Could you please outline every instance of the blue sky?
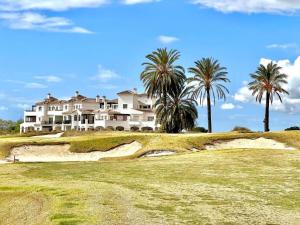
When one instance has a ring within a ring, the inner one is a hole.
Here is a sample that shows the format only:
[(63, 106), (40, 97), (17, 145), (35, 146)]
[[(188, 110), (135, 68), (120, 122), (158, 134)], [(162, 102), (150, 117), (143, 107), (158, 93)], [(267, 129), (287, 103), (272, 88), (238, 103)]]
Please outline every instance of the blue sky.
[[(159, 1), (143, 0), (68, 0), (64, 1), (54, 0), (0, 0), (0, 119), (21, 119), (23, 109), (29, 107), (37, 100), (44, 98), (48, 92), (59, 98), (71, 97), (77, 89), (86, 96), (94, 97), (98, 94), (113, 97), (119, 91), (136, 87), (141, 91), (143, 90), (139, 77), (146, 54), (160, 47), (177, 48), (183, 55), (178, 63), (187, 68), (193, 65), (194, 61), (203, 57), (214, 57), (227, 67), (231, 81), (229, 86), (230, 94), (226, 103), (219, 101), (213, 109), (214, 130), (219, 131), (231, 130), (235, 125), (246, 126), (255, 130), (262, 130), (263, 106), (256, 104), (245, 87), (246, 81), (249, 81), (249, 73), (254, 72), (259, 63), (265, 63), (271, 60), (278, 62), (289, 76), (290, 84), (286, 87), (292, 94), (284, 99), (284, 104), (274, 103), (271, 115), (271, 129), (278, 130), (294, 125), (300, 125), (300, 59), (296, 60), (300, 54), (300, 19), (299, 15), (300, 1), (279, 0), (266, 4), (267, 0), (251, 0), (245, 5), (244, 1), (220, 0), (163, 0)], [(199, 107), (199, 125), (206, 126), (206, 108)]]

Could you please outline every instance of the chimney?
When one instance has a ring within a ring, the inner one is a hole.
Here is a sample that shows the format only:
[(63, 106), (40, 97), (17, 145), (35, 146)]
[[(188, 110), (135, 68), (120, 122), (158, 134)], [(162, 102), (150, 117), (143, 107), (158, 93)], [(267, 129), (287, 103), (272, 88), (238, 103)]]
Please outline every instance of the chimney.
[(99, 103), (100, 101), (100, 96), (98, 94), (96, 97), (96, 102)]
[(107, 108), (107, 105), (106, 96), (102, 96), (103, 101), (104, 105), (104, 110), (108, 109)]
[(75, 93), (75, 97), (78, 97), (79, 95), (79, 91), (76, 91)]
[(137, 88), (133, 88), (132, 92), (133, 91), (136, 95), (137, 93)]
[(47, 99), (50, 99), (51, 97), (51, 93), (48, 93), (47, 95)]

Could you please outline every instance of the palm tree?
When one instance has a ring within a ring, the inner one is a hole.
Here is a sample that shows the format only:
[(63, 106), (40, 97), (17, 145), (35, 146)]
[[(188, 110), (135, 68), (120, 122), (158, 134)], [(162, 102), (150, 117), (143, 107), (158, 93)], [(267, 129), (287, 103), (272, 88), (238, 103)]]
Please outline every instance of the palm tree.
[(164, 107), (164, 110), (166, 110), (167, 99), (167, 95), (170, 90), (178, 90), (180, 86), (184, 83), (186, 78), (185, 73), (183, 66), (175, 65), (176, 61), (180, 58), (180, 53), (176, 50), (171, 50), (169, 51), (165, 48), (162, 49), (158, 49), (150, 54), (147, 55), (148, 62), (143, 63), (144, 69), (140, 76), (141, 79), (145, 87), (148, 97), (157, 97), (163, 99), (162, 103)]
[(196, 105), (196, 101), (191, 97), (191, 87), (185, 87), (183, 83), (178, 89), (174, 89), (167, 94), (166, 103), (166, 108), (162, 99), (158, 99), (155, 105), (156, 109), (157, 121), (160, 124), (164, 124), (165, 128), (168, 133), (178, 133), (184, 129), (188, 130), (192, 129), (195, 125), (195, 121), (198, 116)]
[(256, 100), (261, 104), (265, 92), (266, 103), (265, 108), (264, 128), (265, 132), (270, 132), (269, 125), (269, 113), (270, 103), (273, 103), (274, 96), (277, 96), (282, 103), (282, 98), (280, 94), (290, 94), (286, 90), (282, 88), (282, 85), (287, 84), (287, 75), (280, 72), (282, 68), (276, 64), (272, 62), (267, 65), (268, 66), (261, 65), (257, 68), (256, 72), (250, 75), (253, 81), (248, 84), (249, 88), (252, 92), (252, 96), (256, 95)]
[(206, 99), (207, 106), (208, 126), (208, 132), (211, 133), (212, 131), (211, 95), (213, 96), (213, 100), (215, 105), (216, 98), (221, 99), (226, 99), (226, 93), (229, 93), (228, 89), (220, 82), (226, 83), (231, 81), (227, 77), (227, 71), (226, 67), (222, 67), (218, 61), (212, 58), (203, 58), (195, 62), (195, 67), (189, 68), (189, 72), (193, 74), (193, 77), (188, 79), (188, 82), (193, 84), (193, 96), (195, 99), (199, 99), (200, 104), (203, 105)]

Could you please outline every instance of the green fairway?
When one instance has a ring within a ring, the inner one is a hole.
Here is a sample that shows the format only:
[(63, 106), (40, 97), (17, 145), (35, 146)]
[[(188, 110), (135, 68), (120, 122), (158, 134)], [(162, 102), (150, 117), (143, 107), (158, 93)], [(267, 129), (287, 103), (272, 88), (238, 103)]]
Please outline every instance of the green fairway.
[[(173, 156), (157, 158), (142, 158), (82, 163), (37, 163), (27, 164), (21, 163), (0, 165), (0, 224), (6, 225), (55, 224), (65, 225), (86, 224), (121, 224), (223, 224), (299, 224), (300, 218), (300, 150), (287, 151), (281, 150), (248, 150), (244, 149), (220, 151), (205, 151), (194, 153), (184, 149), (188, 147), (197, 147), (217, 137), (225, 139), (236, 137), (259, 136), (263, 134), (220, 134), (211, 136), (199, 134), (181, 135), (116, 133), (118, 134), (107, 133), (105, 138), (112, 137), (127, 137), (139, 140), (146, 145), (145, 149), (154, 149), (164, 142), (165, 145), (159, 147), (169, 149), (173, 146), (178, 152), (182, 148), (181, 154)], [(286, 133), (273, 133), (265, 135), (298, 147), (300, 134), (296, 132)], [(70, 142), (96, 139), (101, 137), (88, 135), (80, 137), (65, 137), (58, 140), (49, 140), (45, 142)], [(32, 138), (12, 138), (8, 141), (0, 138), (2, 144), (13, 143), (32, 142)], [(99, 142), (99, 148), (104, 145)]]

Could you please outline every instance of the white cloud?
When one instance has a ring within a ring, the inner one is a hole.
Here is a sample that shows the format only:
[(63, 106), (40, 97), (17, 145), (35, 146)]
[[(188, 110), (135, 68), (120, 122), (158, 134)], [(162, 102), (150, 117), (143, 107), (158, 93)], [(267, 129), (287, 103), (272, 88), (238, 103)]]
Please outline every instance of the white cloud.
[[(287, 80), (288, 84), (283, 86), (288, 92), (289, 90), (290, 95), (283, 95), (283, 104), (276, 98), (271, 107), (272, 110), (290, 113), (300, 113), (300, 55), (293, 63), (288, 60), (284, 60), (274, 61), (276, 63), (282, 68), (281, 72), (287, 74), (288, 76)], [(236, 101), (253, 103), (255, 102), (255, 97), (253, 97), (251, 92), (246, 85), (235, 94), (234, 98)], [(262, 58), (259, 63), (265, 65), (273, 60)]]
[(112, 70), (104, 68), (102, 65), (99, 65), (98, 67), (98, 71), (97, 75), (94, 76), (89, 79), (93, 80), (97, 80), (105, 83), (109, 81), (109, 80), (116, 79), (120, 78), (120, 77), (117, 73)]
[(35, 76), (34, 78), (36, 79), (43, 80), (47, 82), (61, 82), (62, 80), (60, 77), (56, 76), (48, 75), (50, 76)]
[(130, 5), (144, 3), (146, 3), (157, 2), (161, 0), (122, 0), (122, 3), (125, 4)]
[(48, 17), (39, 13), (33, 12), (24, 12), (20, 13), (12, 12), (7, 12), (5, 13), (0, 13), (0, 19), (2, 19), (8, 27), (12, 29), (33, 30), (40, 30), (45, 31), (58, 32), (77, 33), (88, 34), (93, 33), (85, 28), (74, 26), (73, 23), (69, 19), (62, 17)]
[(273, 49), (284, 49), (282, 50), (293, 48), (298, 48), (298, 45), (294, 43), (288, 43), (286, 44), (271, 44), (266, 46), (266, 48)]
[(75, 8), (87, 8), (98, 7), (106, 4), (110, 2), (110, 0), (16, 0), (0, 0), (0, 10), (7, 11), (13, 11), (34, 10), (46, 10), (61, 11), (70, 9)]
[(237, 101), (244, 103), (248, 102), (255, 101), (255, 99), (252, 95), (252, 93), (247, 86), (247, 84), (242, 84), (245, 86), (241, 88), (240, 88), (236, 94), (234, 95), (234, 99)]
[(194, 0), (192, 3), (215, 9), (222, 12), (231, 12), (254, 13), (292, 13), (297, 12), (300, 8), (300, 0), (247, 0), (249, 1), (241, 0)]
[(221, 105), (221, 109), (226, 110), (231, 110), (236, 108), (236, 106), (234, 104), (230, 103), (225, 103)]
[(163, 44), (170, 44), (174, 42), (179, 41), (179, 39), (177, 37), (171, 36), (162, 35), (158, 37), (158, 41), (162, 43)]

